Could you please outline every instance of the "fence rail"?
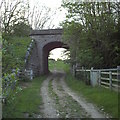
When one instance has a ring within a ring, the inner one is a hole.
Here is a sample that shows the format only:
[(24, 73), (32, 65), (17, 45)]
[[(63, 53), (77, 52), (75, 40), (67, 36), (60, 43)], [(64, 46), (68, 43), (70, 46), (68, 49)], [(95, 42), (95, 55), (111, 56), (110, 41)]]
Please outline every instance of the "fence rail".
[(73, 66), (73, 72), (74, 76), (77, 76), (79, 73), (80, 77), (83, 76), (85, 80), (86, 81), (88, 82), (89, 80), (89, 82), (92, 86), (96, 86), (97, 85), (102, 86), (106, 88), (111, 88), (109, 89), (113, 90), (111, 89), (116, 90), (118, 91), (120, 88), (120, 66), (116, 67), (118, 68), (106, 69), (96, 69), (90, 68), (92, 69), (86, 69), (82, 67), (83, 68), (78, 68), (77, 66)]
[(24, 70), (24, 72), (19, 72), (18, 76), (20, 77), (18, 78), (26, 77), (30, 79), (31, 81), (33, 79), (34, 75), (33, 70), (31, 69), (27, 70)]

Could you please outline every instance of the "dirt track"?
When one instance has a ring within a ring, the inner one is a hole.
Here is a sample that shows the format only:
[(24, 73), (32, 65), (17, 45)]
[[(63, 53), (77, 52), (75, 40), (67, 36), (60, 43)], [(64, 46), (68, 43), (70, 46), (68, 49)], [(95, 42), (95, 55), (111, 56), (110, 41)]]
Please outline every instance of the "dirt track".
[(43, 99), (43, 111), (42, 109), (43, 117), (46, 118), (105, 118), (105, 115), (98, 111), (98, 109), (92, 104), (87, 102), (83, 97), (79, 96), (71, 90), (70, 89), (66, 84), (64, 80), (65, 76), (64, 72), (58, 71), (52, 71), (54, 72), (50, 75), (49, 75), (47, 79), (43, 82), (41, 90), (41, 94)]

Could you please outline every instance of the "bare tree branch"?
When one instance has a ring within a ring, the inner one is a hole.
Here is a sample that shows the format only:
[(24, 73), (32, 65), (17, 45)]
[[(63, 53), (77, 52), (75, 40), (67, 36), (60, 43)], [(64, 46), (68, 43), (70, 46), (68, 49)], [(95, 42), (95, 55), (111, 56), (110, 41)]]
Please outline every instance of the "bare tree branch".
[(15, 23), (20, 21), (26, 19), (26, 12), (28, 8), (27, 7), (27, 3), (26, 5), (25, 1), (19, 0), (14, 0), (16, 1), (10, 0), (2, 0), (1, 13), (0, 12), (1, 16), (0, 14), (1, 18), (0, 16), (1, 20), (0, 25), (3, 30), (3, 32), (11, 32), (12, 25), (13, 27)]
[[(34, 6), (31, 12), (31, 14), (29, 18), (30, 23), (33, 29), (38, 29), (39, 30), (40, 29), (53, 27), (52, 23), (53, 17), (55, 14), (55, 12), (54, 12), (49, 8), (41, 5), (41, 6), (37, 4), (37, 5)], [(50, 23), (52, 24), (49, 24)]]

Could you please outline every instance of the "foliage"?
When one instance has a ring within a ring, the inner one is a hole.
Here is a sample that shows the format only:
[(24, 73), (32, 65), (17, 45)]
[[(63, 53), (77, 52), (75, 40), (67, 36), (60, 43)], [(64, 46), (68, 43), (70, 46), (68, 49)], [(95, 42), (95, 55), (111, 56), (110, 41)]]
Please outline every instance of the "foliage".
[(5, 99), (5, 103), (11, 103), (11, 101), (15, 99), (15, 96), (18, 91), (19, 93), (19, 90), (21, 90), (19, 86), (18, 85), (18, 79), (17, 75), (18, 73), (18, 69), (16, 69), (14, 73), (8, 74), (7, 73), (3, 75), (5, 76), (2, 77), (2, 95)]
[(0, 25), (2, 29), (3, 34), (4, 33), (11, 33), (12, 31), (12, 27), (16, 24), (21, 21), (24, 21), (25, 22), (27, 15), (29, 4), (28, 6), (28, 1), (16, 0), (17, 1), (7, 0), (2, 0), (0, 3), (1, 3), (1, 7), (0, 5), (1, 9), (0, 13), (1, 19)]
[(17, 68), (21, 69), (21, 71), (24, 67), (25, 62), (24, 64), (25, 55), (27, 50), (27, 48), (28, 46), (31, 41), (31, 39), (27, 37), (20, 37), (22, 38), (16, 37), (11, 37), (9, 41), (4, 40), (3, 43), (3, 50), (2, 54), (3, 52), (2, 59), (2, 65), (3, 73), (11, 73), (11, 70)]
[(25, 37), (29, 36), (31, 28), (29, 27), (31, 26), (24, 22), (20, 22), (16, 24), (15, 24), (12, 29), (13, 29), (12, 35), (14, 36)]
[(40, 95), (40, 88), (42, 83), (45, 78), (45, 76), (40, 77), (42, 78), (36, 78), (32, 80), (34, 81), (30, 82), (19, 82), (19, 84), (23, 87), (22, 91), (21, 91), (17, 93), (15, 98), (10, 104), (8, 103), (7, 105), (3, 105), (3, 118), (23, 118), (26, 112), (27, 113), (30, 115), (27, 117), (34, 117), (31, 115), (39, 113), (40, 115), (39, 111), (39, 107), (38, 106), (42, 104), (42, 99)]
[(81, 66), (101, 68), (115, 67), (120, 64), (119, 58), (120, 59), (119, 53), (120, 55), (120, 41), (118, 35), (119, 33), (120, 35), (119, 23), (120, 25), (119, 11), (120, 3), (98, 2), (87, 3), (85, 2), (81, 3), (79, 2), (71, 3), (63, 2), (63, 7), (67, 9), (68, 13), (66, 16), (66, 20), (62, 24), (64, 28), (64, 41), (70, 46), (71, 58), (73, 64), (77, 62), (78, 62), (82, 65)]

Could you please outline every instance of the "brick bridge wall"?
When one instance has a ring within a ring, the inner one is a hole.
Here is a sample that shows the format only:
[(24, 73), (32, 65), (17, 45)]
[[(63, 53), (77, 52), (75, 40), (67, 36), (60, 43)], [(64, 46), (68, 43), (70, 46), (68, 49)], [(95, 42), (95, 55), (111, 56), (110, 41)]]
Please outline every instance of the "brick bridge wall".
[(35, 45), (32, 52), (28, 62), (26, 66), (26, 69), (32, 69), (34, 73), (34, 74), (38, 75), (45, 74), (49, 73), (48, 66), (48, 57), (49, 53), (52, 49), (59, 48), (67, 48), (65, 44), (62, 41), (62, 36), (63, 30), (61, 29), (50, 29), (48, 30), (37, 30), (31, 31), (30, 37), (35, 41)]

